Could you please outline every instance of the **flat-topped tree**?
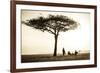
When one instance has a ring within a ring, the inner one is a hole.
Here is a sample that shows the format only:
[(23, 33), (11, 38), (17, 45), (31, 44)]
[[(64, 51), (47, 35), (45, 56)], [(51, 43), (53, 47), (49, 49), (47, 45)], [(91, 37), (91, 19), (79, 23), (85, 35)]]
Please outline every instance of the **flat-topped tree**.
[(57, 56), (57, 44), (59, 33), (60, 32), (65, 32), (69, 30), (74, 30), (78, 25), (78, 23), (72, 19), (69, 18), (69, 17), (61, 15), (49, 15), (48, 17), (44, 17), (40, 16), (41, 17), (31, 19), (26, 21), (23, 21), (23, 23), (29, 26), (35, 28), (33, 29), (37, 29), (43, 31), (43, 32), (46, 31), (54, 35), (55, 41), (54, 49), (54, 53), (53, 56)]

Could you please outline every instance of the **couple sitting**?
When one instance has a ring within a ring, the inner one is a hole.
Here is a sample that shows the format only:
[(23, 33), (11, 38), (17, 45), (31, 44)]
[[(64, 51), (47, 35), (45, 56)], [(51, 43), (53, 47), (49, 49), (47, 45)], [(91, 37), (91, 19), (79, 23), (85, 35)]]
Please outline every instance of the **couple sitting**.
[(68, 55), (78, 55), (78, 51), (75, 50), (74, 54), (73, 52), (72, 54), (69, 50), (68, 52)]

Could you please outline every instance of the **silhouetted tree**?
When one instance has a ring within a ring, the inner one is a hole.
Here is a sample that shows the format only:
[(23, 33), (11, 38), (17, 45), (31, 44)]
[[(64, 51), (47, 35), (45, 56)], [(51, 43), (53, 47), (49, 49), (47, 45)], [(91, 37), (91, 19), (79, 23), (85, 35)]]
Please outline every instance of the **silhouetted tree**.
[(57, 56), (57, 42), (59, 34), (59, 32), (65, 32), (66, 31), (75, 29), (77, 27), (78, 23), (72, 19), (68, 18), (67, 16), (59, 15), (48, 15), (50, 16), (46, 17), (41, 16), (37, 18), (35, 18), (25, 21), (23, 21), (23, 23), (29, 26), (35, 28), (33, 29), (37, 29), (43, 31), (43, 32), (46, 31), (54, 35), (55, 40), (54, 51), (54, 52), (53, 56)]

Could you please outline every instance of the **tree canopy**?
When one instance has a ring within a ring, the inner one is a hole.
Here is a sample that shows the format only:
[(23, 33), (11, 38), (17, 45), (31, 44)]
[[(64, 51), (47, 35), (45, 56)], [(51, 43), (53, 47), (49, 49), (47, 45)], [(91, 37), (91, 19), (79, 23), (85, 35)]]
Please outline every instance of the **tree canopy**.
[(26, 21), (23, 21), (23, 23), (36, 29), (43, 31), (43, 32), (46, 31), (52, 34), (56, 34), (55, 35), (60, 32), (65, 32), (66, 31), (75, 29), (78, 25), (78, 23), (72, 19), (66, 16), (60, 15), (50, 15), (47, 17), (43, 17), (41, 16), (37, 18), (30, 19)]

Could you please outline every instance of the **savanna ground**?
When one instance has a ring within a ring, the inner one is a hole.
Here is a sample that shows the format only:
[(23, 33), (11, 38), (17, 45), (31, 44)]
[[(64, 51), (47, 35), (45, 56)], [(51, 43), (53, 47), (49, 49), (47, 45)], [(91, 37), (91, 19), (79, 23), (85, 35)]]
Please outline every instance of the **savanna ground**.
[(77, 60), (86, 60), (90, 59), (90, 53), (80, 53), (82, 54), (74, 55), (64, 55), (66, 56), (60, 55), (60, 54), (56, 56), (52, 56), (51, 54), (45, 54), (31, 55), (21, 55), (21, 61), (22, 63), (35, 62), (41, 62), (54, 61), (64, 61)]

